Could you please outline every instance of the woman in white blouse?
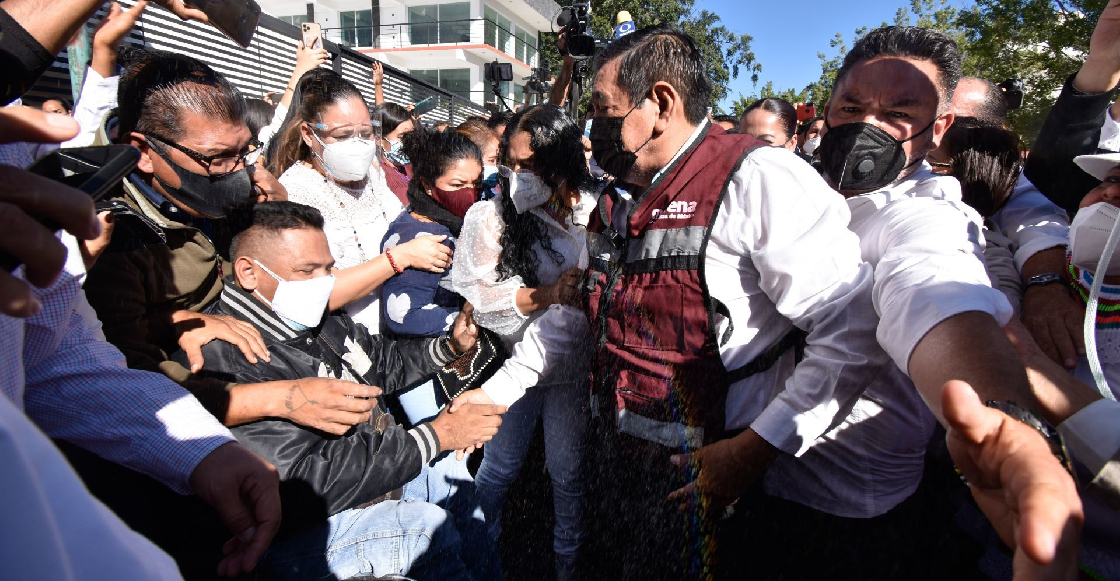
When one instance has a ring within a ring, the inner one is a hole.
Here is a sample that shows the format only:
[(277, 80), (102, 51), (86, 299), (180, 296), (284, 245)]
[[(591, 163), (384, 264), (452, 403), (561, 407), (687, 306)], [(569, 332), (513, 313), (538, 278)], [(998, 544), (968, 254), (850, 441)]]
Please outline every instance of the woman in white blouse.
[[(529, 323), (550, 308), (566, 308), (574, 318), (585, 315), (569, 306), (578, 300), (577, 286), (587, 259), (585, 237), (586, 217), (596, 202), (588, 190), (594, 185), (583, 152), (580, 128), (560, 108), (545, 105), (522, 111), (511, 120), (502, 141), (506, 167), (500, 167), (501, 196), (476, 204), (467, 212), (457, 246), (457, 257), (451, 276), (453, 289), (474, 305), (475, 322), (502, 335), (508, 348), (518, 342)], [(538, 420), (543, 423), (547, 464), (553, 485), (555, 517), (554, 544), (558, 580), (573, 578), (584, 533), (582, 522), (584, 479), (581, 473), (589, 415), (588, 354), (583, 352), (570, 355), (570, 365), (547, 376), (508, 409), (498, 434), (489, 442), (475, 482), (492, 536), (497, 540), (505, 494), (520, 471)]]
[(383, 253), (379, 253), (380, 243), (389, 225), (403, 209), (398, 199), (386, 186), (384, 177), (375, 163), (377, 147), (368, 108), (357, 88), (333, 71), (319, 68), (304, 74), (297, 85), (288, 116), (270, 151), (270, 169), (287, 189), (289, 200), (315, 207), (323, 214), (328, 241), (337, 268), (344, 269), (372, 261), (379, 263), (367, 283), (372, 292), (345, 307), (346, 312), (376, 335), (381, 329), (378, 287), (393, 275), (410, 267), (441, 273), (450, 266), (450, 251), (439, 236), (422, 237)]

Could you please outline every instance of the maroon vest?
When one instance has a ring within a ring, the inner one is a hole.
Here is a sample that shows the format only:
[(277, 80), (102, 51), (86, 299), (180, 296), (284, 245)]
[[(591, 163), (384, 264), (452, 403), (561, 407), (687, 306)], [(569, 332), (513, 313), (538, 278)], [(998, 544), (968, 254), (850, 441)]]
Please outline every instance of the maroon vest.
[(725, 310), (708, 293), (704, 271), (704, 258), (711, 229), (731, 177), (752, 150), (766, 144), (750, 136), (726, 134), (721, 128), (712, 125), (642, 196), (629, 213), (624, 236), (617, 232), (610, 221), (618, 193), (609, 185), (590, 221), (588, 232), (589, 256), (587, 310), (598, 343), (591, 371), (596, 398), (615, 400), (619, 430), (670, 446), (697, 447), (719, 439), (723, 433), (726, 396), (730, 377), (720, 358), (714, 315)]

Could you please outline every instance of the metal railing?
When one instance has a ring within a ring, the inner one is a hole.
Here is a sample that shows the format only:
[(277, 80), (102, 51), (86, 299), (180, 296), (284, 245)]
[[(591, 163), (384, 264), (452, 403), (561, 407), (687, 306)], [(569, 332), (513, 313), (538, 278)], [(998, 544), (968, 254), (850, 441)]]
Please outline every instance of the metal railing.
[(434, 21), (366, 26), (357, 26), (323, 29), (323, 35), (327, 40), (343, 46), (356, 48), (397, 49), (419, 46), (485, 44), (514, 57), (532, 67), (538, 66), (539, 49), (491, 19), (480, 18), (464, 20)]

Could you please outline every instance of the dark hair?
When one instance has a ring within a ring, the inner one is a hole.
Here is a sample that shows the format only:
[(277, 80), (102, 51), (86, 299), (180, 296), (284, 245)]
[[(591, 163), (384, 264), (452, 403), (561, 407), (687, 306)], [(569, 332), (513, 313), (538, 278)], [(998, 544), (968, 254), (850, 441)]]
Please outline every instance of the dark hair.
[[(527, 108), (512, 117), (502, 138), (502, 152), (508, 151), (509, 140), (519, 131), (528, 133), (538, 173), (553, 190), (566, 183), (569, 189), (578, 190), (586, 188), (592, 181), (584, 153), (582, 128), (559, 107), (552, 105), (541, 105)], [(537, 242), (556, 264), (563, 263), (563, 255), (554, 249), (544, 225), (531, 213), (518, 214), (511, 198), (507, 194), (499, 197), (502, 219), (505, 224), (499, 242), (502, 249), (497, 270), (502, 279), (519, 275), (529, 288), (540, 285), (537, 275), (541, 261), (532, 246)]]
[(745, 116), (752, 111), (760, 109), (776, 115), (784, 128), (787, 141), (796, 135), (797, 119), (796, 111), (793, 105), (783, 99), (782, 98), (769, 98), (759, 99), (746, 108), (742, 115)]
[(316, 123), (321, 113), (333, 104), (352, 98), (362, 99), (362, 95), (354, 85), (332, 70), (319, 68), (307, 72), (297, 82), (289, 109), (280, 130), (269, 147), (267, 168), (278, 177), (287, 169), (298, 161), (310, 159), (312, 151), (303, 140), (300, 127), (304, 123)]
[(722, 122), (730, 123), (734, 126), (726, 131), (728, 134), (738, 134), (739, 119), (732, 115), (718, 115), (713, 118), (714, 123), (720, 123)]
[(408, 184), (409, 191), (426, 196), (426, 188), (434, 186), (435, 181), (454, 163), (462, 159), (473, 159), (481, 165), (481, 151), (467, 136), (454, 132), (435, 132), (420, 126), (402, 137), (403, 152), (408, 156), (413, 170), (413, 175)]
[(324, 229), (324, 220), (318, 209), (307, 205), (288, 201), (270, 201), (252, 205), (236, 210), (228, 219), (233, 236), (230, 245), (230, 259), (236, 259), (239, 255), (239, 249), (255, 237), (264, 234), (274, 235), (286, 230), (307, 228), (320, 230)]
[(63, 98), (53, 97), (44, 100), (41, 104), (40, 109), (49, 101), (55, 101), (59, 103), (66, 112), (72, 112), (73, 108), (69, 100)]
[(386, 102), (374, 107), (371, 111), (371, 118), (375, 120), (379, 114), (380, 117), (382, 135), (386, 135), (390, 133), (403, 123), (412, 119), (411, 114), (405, 107), (395, 103)]
[(672, 85), (682, 98), (686, 117), (690, 123), (699, 124), (706, 118), (711, 99), (712, 85), (707, 73), (702, 54), (692, 38), (678, 28), (660, 25), (642, 29), (612, 42), (596, 57), (595, 64), (596, 70), (600, 70), (606, 64), (616, 59), (620, 59), (617, 84), (628, 96), (633, 104), (639, 104), (649, 93), (655, 83), (664, 81)]
[(187, 55), (135, 48), (129, 51), (123, 61), (128, 63), (121, 74), (118, 89), (118, 140), (126, 140), (130, 132), (159, 135), (172, 140), (182, 135), (181, 116), (183, 112), (191, 112), (211, 119), (229, 122), (244, 122), (246, 115), (245, 103), (241, 93), (219, 74), (201, 61)]
[(988, 80), (976, 77), (963, 77), (961, 80), (977, 81), (983, 84), (985, 88), (985, 93), (984, 98), (979, 104), (975, 117), (981, 120), (1000, 125), (1005, 125), (1007, 121), (1008, 109), (1007, 101), (1003, 89), (996, 84)]
[(802, 124), (798, 130), (798, 135), (802, 136), (806, 135), (809, 129), (815, 122), (824, 120), (823, 116), (817, 116), (806, 121)]
[(943, 33), (931, 29), (908, 26), (887, 26), (873, 30), (859, 40), (847, 54), (842, 65), (838, 71), (833, 86), (837, 87), (856, 64), (880, 56), (906, 57), (931, 61), (938, 70), (938, 84), (940, 108), (947, 107), (961, 77), (961, 57), (956, 43)]
[(268, 126), (271, 122), (276, 108), (262, 99), (250, 98), (245, 100), (246, 104), (246, 122), (252, 135), (256, 137), (262, 128)]
[(487, 121), (487, 125), (492, 129), (496, 129), (500, 126), (508, 126), (514, 116), (514, 114), (508, 111), (497, 111), (492, 113)]
[(984, 217), (989, 217), (1001, 208), (1011, 196), (1022, 168), (1021, 149), (1022, 145), (1017, 135), (999, 124), (971, 117), (962, 117), (956, 119), (943, 138), (941, 145), (950, 158), (951, 174), (960, 181), (964, 201)]

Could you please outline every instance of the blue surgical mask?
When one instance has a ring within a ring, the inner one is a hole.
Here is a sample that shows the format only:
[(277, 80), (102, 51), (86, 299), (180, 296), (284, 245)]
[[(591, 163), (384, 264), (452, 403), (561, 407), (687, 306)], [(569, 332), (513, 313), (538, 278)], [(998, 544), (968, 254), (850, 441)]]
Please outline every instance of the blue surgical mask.
[(402, 167), (410, 163), (408, 156), (403, 151), (403, 144), (400, 140), (395, 142), (390, 142), (390, 150), (386, 152), (385, 156), (388, 160), (397, 165)]

